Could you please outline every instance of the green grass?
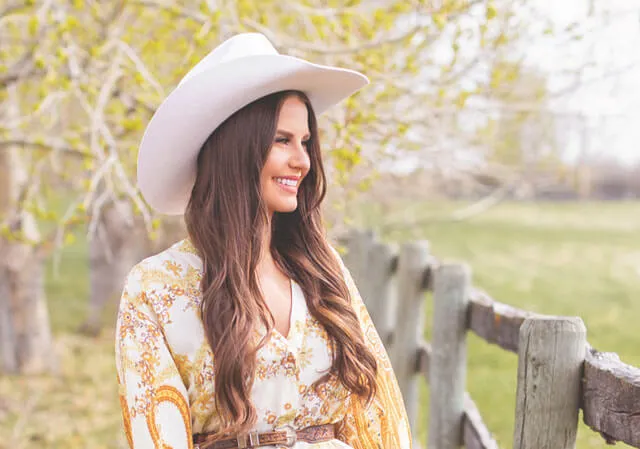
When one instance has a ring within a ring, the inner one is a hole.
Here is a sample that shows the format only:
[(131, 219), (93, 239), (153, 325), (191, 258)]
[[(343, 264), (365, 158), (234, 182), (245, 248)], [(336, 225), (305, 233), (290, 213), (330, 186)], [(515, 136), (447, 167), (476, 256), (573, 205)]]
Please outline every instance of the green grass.
[[(640, 340), (634, 328), (640, 312), (640, 203), (504, 204), (468, 221), (456, 223), (442, 220), (452, 210), (462, 205), (447, 203), (423, 205), (399, 205), (394, 215), (410, 223), (417, 219), (424, 224), (387, 231), (382, 238), (399, 242), (414, 239), (429, 239), (434, 255), (441, 259), (466, 261), (472, 268), (474, 283), (489, 292), (496, 300), (522, 308), (548, 314), (580, 316), (587, 326), (589, 342), (600, 350), (617, 352), (625, 362), (640, 366)], [(48, 272), (49, 307), (61, 369), (58, 376), (0, 377), (0, 449), (38, 447), (57, 449), (88, 448), (116, 449), (125, 447), (116, 388), (113, 355), (113, 309), (105, 314), (106, 328), (102, 335), (94, 339), (78, 336), (75, 331), (84, 319), (88, 290), (88, 266), (84, 241), (80, 239), (62, 253), (59, 276), (55, 277), (51, 266)], [(516, 356), (469, 335), (467, 387), (502, 448), (512, 447), (517, 366)], [(608, 448), (599, 435), (581, 426), (577, 448)], [(371, 207), (357, 221), (371, 225), (379, 223), (380, 212)], [(428, 389), (424, 387), (421, 423), (427, 422)], [(426, 442), (425, 426), (421, 425), (419, 436)], [(431, 309), (429, 305), (427, 321), (430, 325)]]
[[(521, 308), (546, 314), (578, 316), (585, 320), (588, 341), (599, 350), (617, 352), (626, 363), (640, 366), (640, 338), (635, 327), (640, 311), (640, 203), (503, 204), (467, 222), (448, 222), (443, 221), (457, 205), (447, 204), (410, 205), (402, 210), (408, 223), (421, 222), (420, 226), (389, 231), (382, 238), (389, 240), (427, 239), (430, 243), (433, 254), (439, 258), (466, 262), (472, 267), (474, 284), (489, 292), (494, 299)], [(517, 357), (470, 334), (468, 348), (467, 387), (478, 406), (485, 421), (502, 448), (512, 447), (515, 410), (515, 392), (517, 376)], [(608, 447), (598, 434), (581, 425), (578, 436), (577, 448), (601, 448)], [(427, 420), (428, 388), (423, 388), (423, 423)], [(369, 210), (369, 216), (360, 219), (373, 225), (377, 211)], [(430, 327), (432, 306), (429, 300), (427, 321)], [(425, 434), (421, 431), (421, 440), (425, 441)], [(429, 339), (430, 328), (424, 334)]]
[[(75, 448), (124, 449), (126, 445), (121, 425), (113, 351), (113, 326), (107, 325), (100, 337), (90, 338), (75, 333), (85, 317), (88, 294), (88, 259), (85, 240), (80, 237), (77, 242), (67, 248), (62, 252), (57, 270), (53, 261), (48, 265), (46, 285), (50, 318), (55, 339), (55, 350), (58, 362), (58, 371), (53, 375), (17, 377), (13, 376), (0, 376), (0, 449), (13, 449), (33, 447), (41, 447), (54, 449)], [(113, 306), (105, 318), (105, 323), (112, 324), (115, 318)]]

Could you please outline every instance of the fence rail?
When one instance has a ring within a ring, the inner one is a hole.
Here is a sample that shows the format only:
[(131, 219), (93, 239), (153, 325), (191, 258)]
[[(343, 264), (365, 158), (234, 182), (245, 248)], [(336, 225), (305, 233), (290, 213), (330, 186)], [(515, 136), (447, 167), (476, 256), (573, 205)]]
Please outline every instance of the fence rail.
[(595, 430), (599, 431), (608, 442), (622, 441), (635, 447), (640, 447), (640, 369), (623, 363), (615, 353), (600, 353), (589, 347), (584, 362), (582, 406), (585, 423)]
[[(465, 390), (466, 368), (466, 333), (470, 330), (486, 341), (518, 355), (518, 379), (516, 397), (514, 449), (559, 449), (575, 447), (579, 410), (583, 410), (584, 422), (610, 442), (621, 441), (640, 449), (640, 369), (621, 362), (616, 354), (597, 352), (587, 343), (585, 326), (580, 318), (549, 316), (518, 309), (498, 302), (472, 285), (470, 269), (464, 264), (441, 263), (430, 254), (428, 241), (404, 243), (400, 249), (379, 242), (372, 232), (352, 231), (343, 241), (347, 251), (345, 260), (366, 303), (373, 320), (386, 345), (404, 397), (410, 422), (415, 434), (418, 423), (418, 381), (421, 376), (429, 383), (431, 394), (427, 448), (432, 449), (453, 449), (462, 445), (469, 449), (497, 449), (497, 445), (472, 399)], [(423, 340), (427, 291), (433, 292), (432, 342)]]

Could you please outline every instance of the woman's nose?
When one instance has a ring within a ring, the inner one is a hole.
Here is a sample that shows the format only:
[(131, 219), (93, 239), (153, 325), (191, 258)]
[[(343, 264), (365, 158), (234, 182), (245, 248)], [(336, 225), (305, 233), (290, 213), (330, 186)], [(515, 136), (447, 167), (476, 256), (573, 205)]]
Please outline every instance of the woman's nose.
[(299, 169), (305, 172), (309, 170), (310, 166), (310, 158), (308, 153), (307, 148), (303, 143), (299, 143), (296, 148), (295, 155), (291, 158), (290, 163), (293, 168)]

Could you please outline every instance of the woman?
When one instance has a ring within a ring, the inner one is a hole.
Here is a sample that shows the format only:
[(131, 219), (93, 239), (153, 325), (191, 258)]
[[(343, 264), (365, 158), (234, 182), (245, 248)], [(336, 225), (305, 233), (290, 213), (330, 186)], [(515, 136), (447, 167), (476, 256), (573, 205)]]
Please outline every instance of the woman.
[(241, 34), (227, 40), (195, 66), (160, 106), (148, 126), (140, 148), (137, 173), (141, 192), (152, 207), (165, 214), (184, 214), (189, 237), (161, 253), (139, 263), (128, 276), (121, 301), (116, 334), (116, 362), (126, 434), (131, 448), (213, 449), (259, 447), (309, 449), (403, 449), (411, 446), (406, 414), (390, 362), (354, 284), (338, 254), (327, 242), (321, 225), (320, 206), (326, 189), (315, 115), (351, 94), (368, 82), (357, 72), (314, 64), (279, 54), (261, 34)]

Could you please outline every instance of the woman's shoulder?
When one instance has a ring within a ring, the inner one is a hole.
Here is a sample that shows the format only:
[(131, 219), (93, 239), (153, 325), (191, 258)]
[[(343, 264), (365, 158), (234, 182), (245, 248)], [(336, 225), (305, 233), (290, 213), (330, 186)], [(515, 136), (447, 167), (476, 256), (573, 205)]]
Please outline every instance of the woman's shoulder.
[(201, 260), (196, 250), (188, 239), (184, 239), (175, 243), (162, 251), (145, 258), (132, 267), (127, 277), (126, 285), (130, 286), (134, 285), (138, 287), (142, 290), (146, 290), (153, 287), (157, 288), (162, 286), (171, 285), (175, 281), (182, 279), (190, 273), (196, 272), (202, 270)]
[(328, 247), (340, 266), (340, 268), (344, 271), (345, 267), (345, 263), (344, 262), (342, 253), (344, 249), (341, 245), (330, 242), (332, 241), (326, 240), (326, 243)]

